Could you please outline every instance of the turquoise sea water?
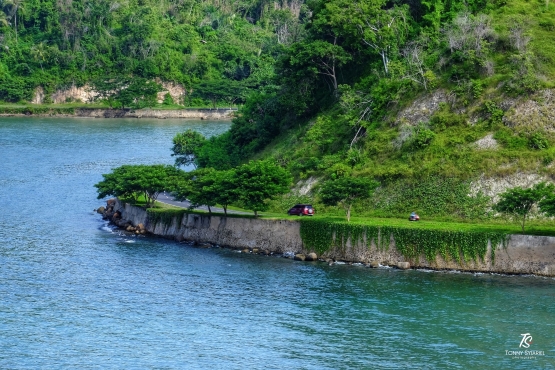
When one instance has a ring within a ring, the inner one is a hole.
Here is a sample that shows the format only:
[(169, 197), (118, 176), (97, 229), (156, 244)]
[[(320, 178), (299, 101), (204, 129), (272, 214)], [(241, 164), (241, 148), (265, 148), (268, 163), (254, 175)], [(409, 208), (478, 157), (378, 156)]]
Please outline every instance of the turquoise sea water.
[[(555, 369), (555, 279), (529, 276), (508, 276), (373, 269), (357, 266), (302, 263), (283, 258), (242, 254), (220, 248), (202, 249), (157, 238), (130, 238), (112, 230), (92, 210), (100, 206), (93, 185), (112, 168), (127, 163), (171, 163), (171, 137), (190, 126), (208, 135), (225, 131), (230, 123), (199, 121), (0, 118), (0, 369), (430, 369)], [(544, 352), (531, 358), (517, 358), (512, 351), (532, 351)], [(534, 337), (529, 348), (519, 347), (523, 333)]]

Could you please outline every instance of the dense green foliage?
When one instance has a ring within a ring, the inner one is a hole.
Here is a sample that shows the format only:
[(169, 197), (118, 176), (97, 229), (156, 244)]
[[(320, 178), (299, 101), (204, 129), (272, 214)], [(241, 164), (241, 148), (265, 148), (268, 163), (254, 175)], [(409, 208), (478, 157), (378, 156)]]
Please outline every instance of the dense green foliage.
[[(290, 129), (292, 122), (305, 120), (337, 103), (339, 99), (345, 112), (330, 118), (346, 126), (340, 130), (351, 137), (337, 137), (341, 148), (325, 146), (323, 152), (342, 150), (349, 139), (351, 149), (357, 138), (392, 118), (391, 107), (401, 107), (403, 102), (420, 93), (442, 86), (456, 91), (462, 104), (481, 98), (488, 87), (504, 84), (508, 92), (517, 94), (537, 90), (542, 84), (539, 73), (552, 73), (549, 61), (553, 61), (554, 55), (548, 55), (529, 34), (533, 30), (550, 40), (550, 36), (535, 24), (527, 22), (521, 14), (529, 10), (543, 19), (554, 13), (549, 5), (539, 8), (516, 1), (500, 4), (485, 1), (415, 2), (375, 0), (356, 1), (334, 0), (328, 1), (314, 0), (307, 3), (312, 15), (307, 19), (305, 37), (284, 49), (276, 65), (276, 77), (273, 85), (263, 88), (254, 96), (250, 96), (232, 130), (231, 143), (243, 146), (247, 157), (259, 150), (278, 134)], [(416, 132), (413, 149), (423, 149), (429, 145), (435, 135), (431, 130), (424, 128)], [(545, 58), (538, 59), (535, 53), (542, 53)]]
[(190, 203), (190, 208), (192, 209), (202, 205), (206, 205), (211, 214), (211, 207), (216, 206), (215, 192), (212, 190), (217, 180), (214, 169), (209, 168), (207, 169), (200, 169), (192, 172), (182, 173), (180, 180), (175, 185), (173, 192), (176, 200), (188, 200)]
[(363, 200), (367, 199), (371, 196), (371, 192), (380, 185), (376, 182), (363, 178), (343, 177), (325, 182), (320, 190), (320, 196), (324, 204), (334, 206), (339, 204), (345, 209), (346, 213), (347, 221), (350, 221), (351, 212), (351, 208), (354, 202), (358, 200)]
[(259, 211), (266, 211), (269, 207), (267, 200), (289, 191), (291, 182), (290, 174), (281, 167), (269, 161), (251, 161), (236, 168), (234, 178), (240, 205), (246, 209), (253, 210), (256, 217)]
[(176, 134), (173, 139), (172, 156), (176, 156), (175, 163), (176, 166), (187, 166), (192, 165), (196, 168), (198, 164), (196, 157), (196, 153), (206, 140), (203, 135), (190, 129), (184, 132)]
[(124, 165), (114, 169), (112, 173), (107, 174), (103, 174), (103, 180), (93, 186), (97, 187), (98, 195), (98, 200), (107, 196), (113, 196), (129, 199), (135, 203), (141, 195), (146, 201), (146, 208), (153, 206), (160, 192), (172, 189), (175, 180), (179, 174), (179, 170), (171, 166), (157, 165)]
[(331, 222), (327, 220), (302, 220), (300, 232), (303, 242), (307, 248), (315, 251), (320, 255), (333, 248), (344, 249), (348, 241), (354, 246), (363, 242), (369, 247), (374, 243), (378, 250), (388, 250), (392, 236), (395, 243), (396, 249), (406, 258), (412, 261), (417, 261), (423, 255), (429, 263), (433, 264), (439, 255), (446, 261), (452, 260), (462, 265), (470, 261), (485, 262), (489, 241), (491, 241), (492, 250), (491, 257), (493, 263), (495, 256), (495, 250), (499, 245), (506, 246), (506, 234), (497, 232), (480, 232), (435, 230), (386, 226), (374, 226), (337, 222)]
[[(524, 234), (525, 224), (526, 220), (533, 208), (543, 201), (547, 197), (551, 199), (555, 196), (553, 184), (540, 183), (530, 188), (524, 189), (520, 187), (516, 187), (508, 190), (500, 195), (500, 200), (495, 204), (494, 209), (499, 212), (521, 218), (522, 231)], [(543, 205), (544, 206), (543, 210), (550, 212), (551, 208), (548, 202), (544, 202)]]
[[(547, 178), (555, 176), (555, 131), (548, 112), (555, 107), (555, 101), (547, 90), (555, 86), (555, 3), (537, 0), (436, 0), (432, 1), (376, 0), (310, 0), (298, 2), (249, 0), (235, 1), (171, 1), (133, 0), (122, 4), (87, 1), (22, 0), (2, 3), (0, 63), (0, 100), (13, 101), (28, 100), (34, 87), (42, 85), (47, 93), (65, 85), (91, 83), (109, 105), (142, 107), (152, 105), (157, 81), (182, 83), (188, 91), (184, 104), (218, 106), (242, 104), (229, 132), (174, 151), (184, 163), (219, 170), (230, 170), (255, 158), (271, 158), (298, 180), (317, 179), (317, 183), (344, 177), (363, 178), (381, 184), (370, 199), (353, 201), (352, 208), (359, 215), (400, 216), (416, 210), (423, 217), (484, 220), (494, 216), (492, 200), (471, 186), (482, 176), (497, 178), (522, 172), (540, 174)], [(531, 99), (540, 113), (521, 118), (510, 105), (522, 98)], [(314, 193), (302, 196), (333, 215), (337, 208), (317, 203)], [(426, 103), (406, 113), (417, 98)]]
[(282, 47), (300, 37), (304, 30), (299, 26), (306, 7), (294, 8), (299, 17), (290, 12), (286, 3), (278, 7), (271, 2), (261, 0), (217, 1), (173, 0), (169, 1), (139, 0), (116, 2), (105, 0), (1, 0), (0, 5), (0, 100), (15, 102), (23, 100), (30, 101), (35, 87), (42, 86), (48, 96), (57, 89), (72, 85), (82, 86), (88, 83), (104, 91), (114, 91), (111, 87), (118, 86), (118, 80), (128, 78), (158, 79), (183, 84), (189, 92), (198, 85), (199, 95), (186, 95), (184, 104), (203, 105), (213, 101), (206, 90), (209, 82), (224, 87), (217, 94), (224, 104), (236, 103), (244, 98), (243, 90), (252, 90), (268, 84), (274, 73), (273, 64)]
[[(553, 100), (540, 90), (553, 87), (555, 76), (555, 35), (552, 31), (555, 17), (555, 4), (514, 0), (499, 2), (472, 1), (396, 2), (331, 0), (308, 2), (312, 12), (305, 39), (291, 46), (277, 64), (278, 88), (271, 93), (261, 92), (257, 97), (256, 109), (250, 109), (247, 102), (240, 118), (235, 120), (227, 140), (226, 148), (243, 147), (245, 157), (253, 154), (273, 157), (289, 169), (297, 179), (323, 182), (330, 178), (349, 176), (378, 180), (381, 185), (371, 200), (352, 205), (359, 215), (401, 216), (415, 210), (422, 216), (455, 219), (486, 219), (494, 217), (492, 200), (470, 186), (481, 176), (497, 178), (521, 172), (552, 176), (555, 138), (549, 121), (542, 118), (541, 113), (516, 120), (510, 106), (520, 98), (532, 99), (540, 105)], [(428, 98), (427, 106), (416, 106), (419, 111), (436, 110), (433, 114), (400, 115), (416, 98)], [(479, 143), (487, 137), (496, 143), (490, 146)], [(318, 204), (318, 208), (330, 213), (335, 210)], [(554, 105), (547, 105), (542, 108), (546, 112)], [(304, 82), (311, 79), (313, 83), (307, 87)], [(282, 115), (273, 113), (276, 106)], [(230, 157), (238, 154), (228, 150)]]
[(287, 171), (270, 161), (251, 161), (230, 170), (216, 170), (212, 168), (203, 168), (188, 172), (181, 171), (177, 181), (173, 181), (172, 192), (178, 200), (190, 200), (190, 208), (195, 208), (201, 205), (207, 206), (210, 213), (213, 206), (220, 205), (226, 214), (228, 206), (232, 204), (238, 205), (245, 209), (254, 211), (256, 217), (259, 211), (264, 211), (268, 209), (268, 201), (289, 191), (291, 179)]

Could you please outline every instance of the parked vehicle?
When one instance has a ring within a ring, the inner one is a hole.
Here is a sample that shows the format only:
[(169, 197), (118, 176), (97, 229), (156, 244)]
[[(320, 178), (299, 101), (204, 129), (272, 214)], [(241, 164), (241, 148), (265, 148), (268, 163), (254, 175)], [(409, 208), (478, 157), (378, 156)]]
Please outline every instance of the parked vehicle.
[(409, 221), (419, 221), (420, 219), (419, 215), (414, 212), (412, 212), (409, 217)]
[(298, 204), (289, 209), (288, 214), (291, 215), (297, 215), (301, 216), (304, 215), (313, 216), (315, 212), (315, 211), (312, 205), (302, 204)]

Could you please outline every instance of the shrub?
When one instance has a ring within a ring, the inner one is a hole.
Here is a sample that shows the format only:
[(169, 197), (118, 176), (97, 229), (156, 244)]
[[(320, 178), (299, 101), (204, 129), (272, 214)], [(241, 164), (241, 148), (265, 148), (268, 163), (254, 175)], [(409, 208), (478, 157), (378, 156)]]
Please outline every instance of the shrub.
[(170, 93), (166, 93), (163, 100), (163, 105), (171, 105), (175, 104), (175, 103)]
[(450, 108), (446, 103), (442, 103), (439, 109), (434, 113), (430, 119), (430, 124), (432, 128), (436, 131), (440, 131), (446, 129), (447, 127), (460, 126), (465, 125), (467, 120), (465, 115), (458, 114), (451, 112)]
[(550, 148), (549, 147), (549, 142), (548, 140), (543, 133), (539, 132), (535, 132), (530, 136), (529, 140), (529, 144), (530, 148), (538, 150), (542, 150)]
[(425, 128), (419, 128), (414, 138), (413, 145), (416, 149), (421, 149), (427, 147), (432, 141), (435, 137), (436, 136), (434, 132), (429, 129)]

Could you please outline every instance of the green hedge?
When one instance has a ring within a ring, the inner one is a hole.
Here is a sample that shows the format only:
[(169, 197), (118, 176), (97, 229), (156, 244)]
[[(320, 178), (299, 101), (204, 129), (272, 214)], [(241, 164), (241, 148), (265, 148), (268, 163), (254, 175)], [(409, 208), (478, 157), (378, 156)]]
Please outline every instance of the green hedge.
[(450, 259), (461, 264), (473, 260), (477, 262), (485, 260), (488, 244), (491, 240), (492, 250), (491, 258), (494, 263), (496, 247), (501, 243), (505, 248), (508, 240), (506, 232), (480, 232), (436, 230), (387, 226), (362, 225), (322, 220), (302, 220), (300, 230), (302, 241), (306, 247), (313, 250), (319, 254), (323, 254), (333, 246), (345, 249), (347, 241), (350, 238), (353, 245), (364, 240), (365, 235), (369, 247), (372, 239), (379, 250), (388, 250), (390, 241), (392, 235), (398, 251), (407, 259), (417, 260), (422, 254), (431, 264), (440, 254), (446, 261)]

